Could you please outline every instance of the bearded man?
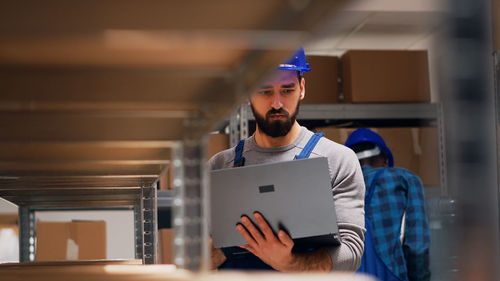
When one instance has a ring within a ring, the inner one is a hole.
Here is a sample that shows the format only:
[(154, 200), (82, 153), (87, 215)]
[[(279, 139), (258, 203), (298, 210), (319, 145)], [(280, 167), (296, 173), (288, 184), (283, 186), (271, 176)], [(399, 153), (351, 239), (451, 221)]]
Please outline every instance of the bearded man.
[[(292, 251), (294, 242), (284, 230), (274, 233), (261, 215), (257, 212), (242, 216), (240, 223), (235, 226), (248, 244), (239, 246), (249, 253), (235, 255), (228, 249), (216, 249), (212, 247), (212, 267), (220, 269), (267, 269), (285, 272), (320, 271), (354, 271), (359, 267), (364, 247), (364, 182), (361, 168), (354, 152), (347, 147), (324, 138), (322, 134), (315, 134), (299, 124), (296, 119), (299, 109), (300, 102), (305, 96), (305, 80), (302, 75), (310, 69), (305, 57), (304, 51), (301, 47), (289, 60), (279, 66), (275, 74), (258, 88), (249, 98), (252, 110), (257, 124), (255, 133), (247, 139), (241, 140), (237, 146), (219, 153), (212, 157), (208, 162), (212, 170), (248, 165), (292, 160), (303, 154), (305, 146), (311, 148), (305, 157), (327, 157), (331, 179), (332, 195), (334, 199), (341, 242), (341, 246), (312, 249), (304, 252)], [(248, 216), (252, 216), (258, 225), (254, 225)], [(228, 198), (228, 200), (246, 200), (243, 198)]]

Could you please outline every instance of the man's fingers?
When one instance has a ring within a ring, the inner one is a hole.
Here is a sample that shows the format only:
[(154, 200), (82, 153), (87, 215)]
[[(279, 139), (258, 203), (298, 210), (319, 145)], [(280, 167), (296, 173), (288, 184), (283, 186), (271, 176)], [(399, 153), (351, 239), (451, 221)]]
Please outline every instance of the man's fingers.
[(254, 239), (241, 224), (237, 224), (236, 229), (243, 237), (250, 246), (257, 246), (257, 242)]
[(252, 236), (255, 241), (259, 244), (260, 244), (265, 240), (261, 233), (260, 232), (255, 226), (251, 220), (246, 216), (242, 216), (241, 219), (241, 220), (243, 224), (248, 230)]
[(294, 245), (294, 243), (290, 236), (284, 231), (283, 230), (279, 230), (278, 235), (278, 239), (279, 237), (280, 242), (289, 248), (292, 248)]
[(240, 245), (239, 247), (248, 251), (256, 256), (257, 256), (256, 251), (251, 246), (247, 245)]
[(254, 217), (258, 224), (264, 235), (267, 240), (275, 239), (275, 235), (272, 230), (267, 223), (264, 218), (260, 213), (256, 212), (254, 213)]
[(240, 245), (239, 247), (241, 248), (249, 251), (252, 250), (252, 249), (253, 248), (248, 245)]

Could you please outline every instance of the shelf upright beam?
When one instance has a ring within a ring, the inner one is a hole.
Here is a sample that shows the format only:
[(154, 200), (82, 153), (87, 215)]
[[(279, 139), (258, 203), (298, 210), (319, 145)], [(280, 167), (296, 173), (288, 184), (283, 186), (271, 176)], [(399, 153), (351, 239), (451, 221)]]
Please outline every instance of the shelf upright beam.
[(253, 114), (251, 114), (251, 110), (250, 106), (246, 104), (243, 104), (237, 108), (232, 114), (229, 122), (230, 124), (230, 147), (235, 147), (241, 139), (246, 139), (249, 135), (249, 123), (248, 125), (249, 120), (253, 120)]
[(442, 245), (442, 249), (449, 249), (452, 254), (457, 256), (458, 275), (446, 277), (442, 280), (458, 280), (475, 279), (468, 276), (479, 276), (483, 280), (499, 280), (500, 274), (498, 268), (499, 260), (499, 227), (497, 142), (493, 82), (491, 27), (491, 0), (455, 0), (450, 2), (449, 24), (449, 36), (444, 56), (450, 88), (444, 96), (446, 121), (446, 137), (448, 153), (448, 190), (457, 200), (457, 215), (455, 219), (458, 227), (453, 233), (456, 237), (450, 236), (447, 243)]
[(198, 134), (204, 126), (203, 120), (199, 119), (197, 120), (189, 120), (185, 126), (186, 134), (181, 146), (173, 148), (174, 186), (175, 195), (174, 204), (174, 217), (173, 221), (174, 227), (174, 263), (180, 268), (187, 269), (193, 271), (202, 271), (208, 269), (209, 257), (207, 216), (208, 214), (208, 175), (206, 170), (205, 147), (206, 138), (202, 139)]
[(135, 243), (135, 258), (138, 259), (143, 259), (143, 255), (144, 251), (143, 252), (144, 236), (143, 237), (144, 230), (144, 225), (142, 220), (143, 216), (143, 211), (142, 202), (141, 198), (139, 198), (134, 206), (134, 221)]
[(144, 185), (141, 189), (142, 214), (143, 234), (143, 264), (158, 264), (158, 244), (157, 239), (158, 235), (157, 216), (157, 195), (156, 184), (151, 185)]
[(443, 105), (439, 103), (438, 110), (437, 122), (438, 128), (438, 134), (439, 156), (440, 178), (440, 190), (441, 196), (445, 197), (449, 196), (449, 193), (447, 185), (447, 168), (446, 161), (447, 157), (446, 150), (446, 138), (445, 140), (446, 133), (444, 117)]
[(249, 135), (249, 126), (248, 122), (249, 120), (248, 116), (254, 116), (250, 114), (251, 110), (251, 109), (248, 102), (248, 105), (246, 105), (240, 106), (240, 132), (240, 140), (243, 139), (247, 138)]
[(242, 107), (238, 107), (238, 109), (234, 111), (231, 115), (229, 122), (229, 127), (230, 147), (235, 147), (240, 139), (240, 118), (243, 118), (240, 114), (240, 108)]
[(31, 262), (35, 260), (35, 214), (34, 210), (28, 207), (19, 207), (18, 215), (19, 217), (19, 252), (20, 262)]
[(496, 121), (497, 127), (500, 126), (500, 56), (500, 50), (497, 50), (493, 52), (494, 75), (493, 79), (494, 81), (495, 102), (496, 110)]
[(182, 222), (185, 215), (184, 205), (183, 201), (184, 195), (184, 177), (183, 154), (183, 146), (181, 142), (178, 142), (172, 148), (172, 172), (174, 192), (174, 196), (172, 213), (173, 215), (172, 219), (174, 231), (174, 249), (173, 254), (174, 262), (179, 268), (184, 268), (185, 249), (184, 245), (185, 227), (183, 227)]

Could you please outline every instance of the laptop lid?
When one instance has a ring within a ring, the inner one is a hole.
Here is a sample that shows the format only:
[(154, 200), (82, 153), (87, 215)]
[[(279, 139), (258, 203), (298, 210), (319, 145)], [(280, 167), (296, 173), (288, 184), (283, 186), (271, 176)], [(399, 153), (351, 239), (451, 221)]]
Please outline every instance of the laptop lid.
[(280, 229), (284, 230), (294, 239), (295, 245), (294, 249), (305, 245), (309, 247), (336, 245), (340, 243), (327, 159), (323, 157), (273, 163), (269, 163), (211, 171), (210, 214), (211, 224), (210, 231), (216, 248), (231, 247), (246, 244), (244, 239), (235, 228), (242, 215), (246, 214), (256, 224), (252, 214), (257, 211), (263, 215), (275, 233)]

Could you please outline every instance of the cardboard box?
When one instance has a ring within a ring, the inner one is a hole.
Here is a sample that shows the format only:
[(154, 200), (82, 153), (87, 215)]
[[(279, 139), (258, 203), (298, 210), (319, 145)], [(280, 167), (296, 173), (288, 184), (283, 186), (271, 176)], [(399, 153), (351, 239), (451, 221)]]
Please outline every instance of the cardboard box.
[(430, 102), (430, 87), (427, 51), (352, 50), (345, 53), (341, 59), (344, 102), (355, 103), (424, 103)]
[(5, 225), (17, 225), (18, 223), (18, 215), (16, 214), (0, 214), (0, 224)]
[(160, 257), (159, 262), (161, 264), (173, 264), (173, 246), (174, 248), (173, 239), (173, 231), (175, 231), (171, 228), (167, 228), (158, 230), (160, 255), (158, 256)]
[(13, 262), (19, 262), (19, 230), (17, 224), (7, 223), (6, 224), (0, 223), (0, 263)]
[(339, 58), (331, 56), (307, 56), (307, 61), (310, 65), (311, 71), (304, 74), (306, 84), (305, 98), (300, 102), (303, 104), (330, 104), (339, 102), (338, 80), (339, 76)]
[(167, 190), (173, 188), (172, 177), (172, 169), (170, 166), (164, 169), (163, 169), (159, 177), (159, 180), (160, 190)]
[[(380, 134), (393, 154), (395, 166), (405, 168), (417, 174), (421, 179), (425, 186), (433, 187), (440, 186), (439, 154), (438, 141), (438, 136), (437, 129), (432, 127), (426, 127), (410, 128), (403, 127), (399, 128), (369, 128)], [(342, 128), (326, 127), (315, 129), (319, 132), (324, 132), (326, 137), (340, 144), (344, 144), (348, 137), (356, 128)]]
[(36, 227), (36, 250), (35, 261), (41, 261), (72, 260), (89, 260), (106, 259), (106, 225), (104, 221), (73, 221), (71, 222), (37, 222)]
[(206, 157), (207, 161), (209, 159), (217, 153), (224, 150), (229, 148), (229, 135), (227, 134), (210, 134), (209, 137), (207, 146)]

